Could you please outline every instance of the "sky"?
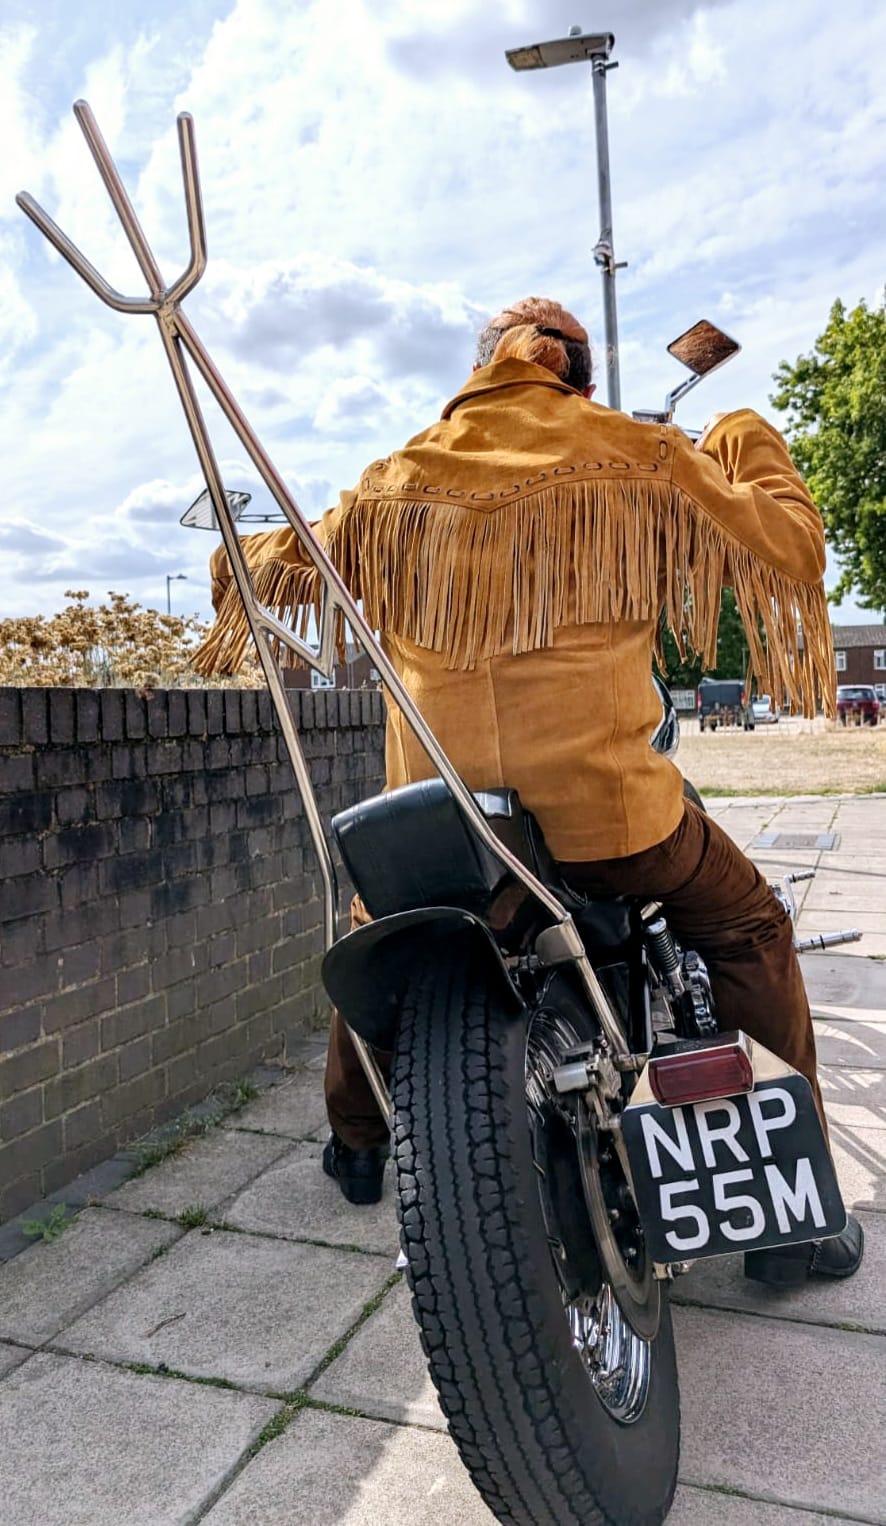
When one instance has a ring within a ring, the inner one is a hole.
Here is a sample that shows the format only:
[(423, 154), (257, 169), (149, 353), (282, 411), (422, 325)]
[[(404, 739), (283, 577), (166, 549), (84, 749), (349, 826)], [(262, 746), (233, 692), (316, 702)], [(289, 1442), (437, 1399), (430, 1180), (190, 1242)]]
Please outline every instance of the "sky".
[[(775, 367), (811, 349), (833, 301), (878, 303), (886, 276), (886, 5), (866, 0), (575, 0), (570, 8), (528, 0), (114, 0), (0, 0), (0, 455), (0, 617), (55, 612), (69, 589), (87, 589), (95, 602), (114, 589), (150, 606), (209, 617), (209, 534), (177, 523), (203, 484), (153, 318), (107, 310), (15, 207), (15, 192), (29, 190), (113, 285), (133, 296), (145, 288), (71, 111), (78, 96), (90, 102), (168, 282), (186, 266), (188, 250), (174, 117), (185, 109), (194, 116), (209, 244), (209, 269), (185, 308), (303, 510), (315, 518), (374, 460), (432, 422), (469, 373), (476, 335), (488, 317), (524, 294), (553, 296), (578, 313), (596, 338), (603, 387), (601, 281), (590, 254), (599, 232), (590, 67), (583, 64), (517, 75), (507, 67), (504, 49), (566, 35), (571, 25), (615, 33), (617, 67), (607, 77), (616, 258), (629, 262), (617, 279), (623, 408), (657, 407), (683, 374), (665, 345), (701, 316), (738, 338), (743, 352), (681, 405), (676, 421), (699, 428), (710, 412), (749, 405), (781, 424), (769, 401)], [(272, 508), (242, 447), (211, 406), (206, 409), (227, 486), (254, 492), (253, 508)], [(878, 618), (848, 602), (833, 617), (853, 624)]]

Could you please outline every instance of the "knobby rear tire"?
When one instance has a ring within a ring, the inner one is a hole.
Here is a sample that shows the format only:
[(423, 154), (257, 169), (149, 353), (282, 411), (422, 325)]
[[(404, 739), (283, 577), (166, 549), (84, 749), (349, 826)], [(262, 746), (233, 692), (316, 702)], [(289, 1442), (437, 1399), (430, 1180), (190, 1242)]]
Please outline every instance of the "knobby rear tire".
[(415, 972), (404, 1001), (393, 1069), (394, 1145), (403, 1245), (422, 1343), (449, 1427), (476, 1487), (498, 1520), (514, 1526), (660, 1526), (673, 1498), (679, 1451), (679, 1395), (669, 1307), (663, 1296), (660, 1327), (651, 1347), (652, 1369), (645, 1409), (631, 1425), (619, 1424), (604, 1407), (573, 1344), (546, 1235), (533, 1159), (525, 1096), (526, 1021), (504, 1011), (477, 956), (468, 945), (455, 957), (429, 961)]

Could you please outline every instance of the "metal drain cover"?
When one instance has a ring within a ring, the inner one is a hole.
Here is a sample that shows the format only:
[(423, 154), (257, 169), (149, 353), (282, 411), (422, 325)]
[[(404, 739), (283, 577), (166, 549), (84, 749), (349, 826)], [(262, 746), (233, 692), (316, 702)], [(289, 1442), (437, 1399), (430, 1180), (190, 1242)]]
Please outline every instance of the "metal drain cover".
[(839, 845), (839, 834), (834, 832), (814, 833), (776, 831), (760, 833), (754, 840), (750, 847), (757, 850), (772, 849), (799, 851), (826, 851), (833, 850)]

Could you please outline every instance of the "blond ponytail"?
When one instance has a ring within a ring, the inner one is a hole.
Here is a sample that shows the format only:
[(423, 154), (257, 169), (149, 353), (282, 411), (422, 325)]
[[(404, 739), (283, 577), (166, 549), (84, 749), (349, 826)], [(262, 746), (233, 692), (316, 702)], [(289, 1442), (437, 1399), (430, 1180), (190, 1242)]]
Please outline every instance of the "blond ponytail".
[(570, 363), (566, 347), (562, 339), (531, 324), (520, 324), (506, 330), (498, 341), (492, 356), (492, 360), (517, 359), (533, 362), (546, 368), (562, 379), (568, 374)]

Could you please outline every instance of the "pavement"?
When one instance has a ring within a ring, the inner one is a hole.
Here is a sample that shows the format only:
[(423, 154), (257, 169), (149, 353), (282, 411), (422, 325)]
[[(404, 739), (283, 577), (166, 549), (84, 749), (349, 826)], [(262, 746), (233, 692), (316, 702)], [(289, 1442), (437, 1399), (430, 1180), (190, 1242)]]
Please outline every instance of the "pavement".
[[(352, 1209), (321, 1172), (323, 1041), (308, 1039), (294, 1071), (184, 1150), (87, 1205), (56, 1240), (37, 1243), (0, 1266), (0, 1526), (451, 1526), (477, 1526), (493, 1521), (460, 1464), (426, 1374), (404, 1282), (394, 1269), (398, 1237), (390, 1182), (378, 1208)], [(886, 797), (725, 800), (710, 803), (713, 813), (770, 877), (796, 866), (818, 868), (817, 878), (797, 885), (800, 934), (854, 924), (866, 932), (863, 943), (804, 957), (837, 1165), (845, 1198), (864, 1224), (868, 1250), (860, 1274), (847, 1282), (778, 1294), (743, 1281), (739, 1257), (701, 1263), (675, 1285), (673, 1298), (683, 1415), (682, 1478), (668, 1526), (838, 1526), (842, 1522), (886, 1523)]]

